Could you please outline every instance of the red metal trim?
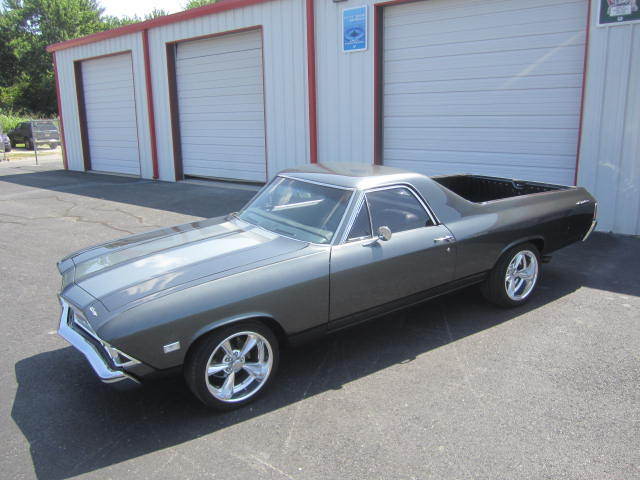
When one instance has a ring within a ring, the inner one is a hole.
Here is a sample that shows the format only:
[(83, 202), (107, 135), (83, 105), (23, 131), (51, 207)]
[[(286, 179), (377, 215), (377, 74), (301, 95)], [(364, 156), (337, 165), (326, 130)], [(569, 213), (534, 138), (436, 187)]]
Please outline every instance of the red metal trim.
[(373, 161), (374, 165), (383, 165), (383, 160), (384, 127), (383, 122), (383, 98), (384, 94), (383, 89), (383, 22), (384, 16), (383, 11), (384, 7), (375, 4), (374, 9), (374, 113), (374, 132), (373, 136), (374, 142), (374, 156)]
[(317, 91), (316, 68), (315, 28), (314, 0), (306, 0), (307, 46), (307, 63), (308, 87), (309, 133), (310, 137), (309, 141), (310, 157), (310, 163), (314, 164), (318, 162), (318, 142), (317, 119)]
[(153, 171), (153, 179), (157, 180), (159, 176), (158, 154), (154, 106), (151, 68), (150, 63), (150, 53), (148, 35), (148, 30), (144, 29), (142, 35), (144, 58), (145, 74), (146, 92), (148, 112), (148, 117), (150, 136), (150, 141)]
[(175, 181), (183, 180), (181, 138), (178, 106), (177, 85), (175, 59), (175, 53), (176, 47), (174, 43), (166, 43), (167, 74), (169, 95), (169, 105), (171, 124), (171, 131), (173, 147), (174, 173)]
[(59, 120), (59, 125), (60, 135), (62, 140), (63, 162), (63, 166), (65, 170), (68, 170), (68, 165), (66, 144), (66, 140), (64, 134), (64, 125), (62, 111), (62, 107), (60, 90), (58, 70), (57, 66), (56, 55), (53, 51), (52, 57), (55, 83), (57, 103)]
[(201, 7), (188, 10), (142, 22), (136, 23), (75, 39), (53, 44), (47, 47), (47, 52), (52, 52), (70, 48), (95, 42), (128, 34), (137, 33), (145, 30), (188, 20), (204, 16), (241, 8), (269, 1), (271, 0), (224, 0), (219, 2)]
[(583, 131), (584, 109), (585, 99), (586, 83), (588, 68), (588, 55), (590, 34), (591, 22), (591, 12), (592, 14), (591, 0), (587, 0), (588, 5), (587, 10), (587, 19), (586, 28), (585, 47), (583, 69), (581, 100), (579, 118), (579, 125), (577, 145), (576, 160), (574, 174), (574, 185), (577, 185), (581, 150), (581, 143)]
[(74, 72), (75, 84), (78, 108), (78, 118), (80, 127), (80, 131), (83, 159), (83, 165), (84, 171), (91, 171), (90, 145), (89, 147), (88, 131), (86, 109), (82, 70), (82, 61), (74, 61)]
[(267, 116), (266, 114), (267, 110), (266, 105), (267, 100), (266, 99), (267, 95), (265, 86), (266, 82), (265, 69), (264, 42), (264, 29), (260, 26), (261, 44), (261, 60), (262, 58), (261, 67), (262, 71), (263, 93), (263, 111), (264, 133), (265, 145), (264, 143), (265, 153), (265, 184), (269, 179), (269, 165), (268, 142)]

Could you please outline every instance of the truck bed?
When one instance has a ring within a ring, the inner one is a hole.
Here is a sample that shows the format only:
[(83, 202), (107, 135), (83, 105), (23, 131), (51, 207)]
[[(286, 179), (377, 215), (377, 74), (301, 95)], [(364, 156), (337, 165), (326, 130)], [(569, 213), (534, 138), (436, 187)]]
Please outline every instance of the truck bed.
[(504, 178), (473, 175), (453, 175), (451, 176), (434, 176), (432, 179), (453, 192), (471, 202), (478, 203), (525, 195), (540, 193), (551, 191), (568, 189), (568, 187), (557, 185), (508, 179)]

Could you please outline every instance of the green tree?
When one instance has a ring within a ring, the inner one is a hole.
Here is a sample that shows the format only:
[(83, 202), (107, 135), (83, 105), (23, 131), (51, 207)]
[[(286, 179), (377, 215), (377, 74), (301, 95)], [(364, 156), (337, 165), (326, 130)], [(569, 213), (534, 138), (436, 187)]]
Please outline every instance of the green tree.
[(101, 19), (102, 10), (95, 0), (3, 0), (0, 22), (0, 37), (8, 39), (4, 47), (10, 49), (15, 60), (14, 71), (3, 77), (0, 83), (4, 85), (9, 84), (0, 94), (3, 109), (23, 110), (51, 114), (56, 111), (56, 101), (51, 56), (45, 50), (47, 45), (97, 32), (106, 28)]
[[(138, 17), (117, 18), (104, 15), (104, 10), (97, 0), (0, 0), (0, 72), (0, 110), (11, 111), (22, 111), (46, 114), (54, 114), (57, 110), (54, 78), (51, 55), (45, 50), (48, 45), (64, 41), (143, 20)], [(163, 10), (157, 9), (147, 14), (144, 20), (168, 14)]]
[(218, 0), (188, 0), (184, 5), (184, 10), (195, 8), (214, 3)]

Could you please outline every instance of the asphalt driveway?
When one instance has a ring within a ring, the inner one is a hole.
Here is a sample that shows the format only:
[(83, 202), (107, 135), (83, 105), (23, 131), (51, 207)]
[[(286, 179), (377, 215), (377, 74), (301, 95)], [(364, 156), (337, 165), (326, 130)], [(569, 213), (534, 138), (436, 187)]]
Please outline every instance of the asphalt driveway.
[(257, 403), (226, 415), (209, 412), (190, 395), (180, 379), (158, 381), (138, 389), (121, 392), (99, 383), (81, 355), (54, 334), (59, 312), (56, 296), (60, 281), (54, 262), (74, 250), (121, 236), (236, 210), (255, 193), (251, 188), (160, 183), (15, 164), (0, 165), (0, 373), (1, 478), (182, 478), (367, 479), (633, 479), (640, 475), (640, 239), (597, 234), (586, 244), (575, 245), (557, 254), (544, 269), (540, 289), (528, 307), (504, 311), (486, 304), (474, 287), (348, 331), (300, 349), (285, 351), (274, 388)]

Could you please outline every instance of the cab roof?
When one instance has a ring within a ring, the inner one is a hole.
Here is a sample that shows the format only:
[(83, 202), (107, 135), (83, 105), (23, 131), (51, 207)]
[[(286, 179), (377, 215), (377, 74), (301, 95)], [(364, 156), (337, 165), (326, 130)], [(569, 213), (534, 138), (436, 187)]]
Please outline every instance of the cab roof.
[(285, 170), (278, 175), (303, 180), (312, 181), (345, 188), (358, 189), (374, 188), (395, 183), (411, 183), (415, 180), (429, 178), (420, 174), (387, 166), (353, 163), (324, 163), (320, 164), (309, 164)]

